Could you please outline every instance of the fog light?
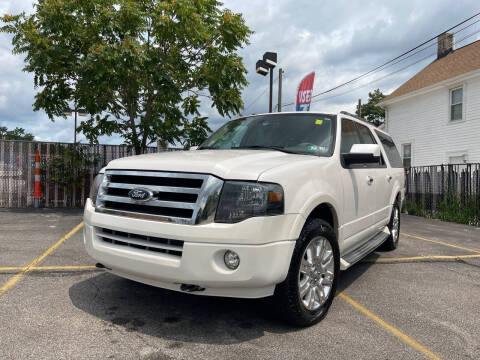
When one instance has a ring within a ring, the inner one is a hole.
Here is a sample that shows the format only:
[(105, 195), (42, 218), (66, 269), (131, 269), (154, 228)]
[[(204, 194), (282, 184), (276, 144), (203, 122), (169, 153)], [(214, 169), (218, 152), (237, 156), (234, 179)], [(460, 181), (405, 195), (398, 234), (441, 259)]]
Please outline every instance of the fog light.
[(227, 250), (224, 255), (224, 260), (225, 264), (229, 269), (233, 270), (237, 269), (240, 263), (240, 259), (238, 255), (238, 254), (233, 251), (229, 250)]

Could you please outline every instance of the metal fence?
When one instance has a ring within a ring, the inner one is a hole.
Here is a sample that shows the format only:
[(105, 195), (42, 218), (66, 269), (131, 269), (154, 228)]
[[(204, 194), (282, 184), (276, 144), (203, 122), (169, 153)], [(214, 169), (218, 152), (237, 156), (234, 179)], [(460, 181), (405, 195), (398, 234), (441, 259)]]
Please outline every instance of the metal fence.
[(480, 163), (471, 163), (469, 164), (455, 164), (413, 167), (406, 170), (406, 206), (409, 213), (416, 215), (438, 218), (443, 220), (464, 223), (478, 226), (480, 223)]
[[(0, 208), (17, 208), (32, 207), (34, 203), (33, 193), (34, 185), (35, 152), (38, 148), (42, 165), (41, 180), (43, 198), (41, 202), (43, 207), (82, 207), (89, 191), (90, 185), (96, 173), (113, 159), (135, 155), (134, 149), (124, 145), (96, 145), (78, 144), (77, 147), (81, 147), (84, 152), (94, 155), (98, 161), (87, 168), (75, 169), (85, 175), (81, 177), (80, 186), (74, 186), (70, 193), (57, 182), (50, 180), (55, 170), (49, 167), (49, 159), (62, 154), (62, 148), (73, 147), (72, 143), (35, 142), (0, 140)], [(182, 150), (173, 148), (163, 150), (156, 147), (149, 147), (145, 152), (150, 153), (163, 151)]]

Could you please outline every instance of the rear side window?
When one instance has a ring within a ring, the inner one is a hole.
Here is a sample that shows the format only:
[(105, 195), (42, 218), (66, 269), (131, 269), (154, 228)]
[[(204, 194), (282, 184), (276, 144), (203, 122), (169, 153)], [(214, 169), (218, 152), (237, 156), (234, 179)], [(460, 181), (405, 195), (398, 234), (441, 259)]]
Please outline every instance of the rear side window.
[(376, 130), (375, 131), (380, 140), (382, 144), (389, 161), (392, 168), (403, 168), (403, 163), (399, 153), (391, 137)]

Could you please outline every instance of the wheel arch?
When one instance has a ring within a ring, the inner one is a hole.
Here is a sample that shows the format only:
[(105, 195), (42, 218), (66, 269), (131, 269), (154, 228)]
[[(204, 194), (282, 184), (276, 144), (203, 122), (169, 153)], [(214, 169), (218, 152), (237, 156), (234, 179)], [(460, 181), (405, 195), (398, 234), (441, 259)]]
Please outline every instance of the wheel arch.
[(331, 225), (336, 235), (338, 240), (338, 224), (339, 224), (337, 212), (333, 205), (327, 202), (319, 203), (315, 208), (313, 208), (310, 213), (307, 217), (305, 223), (314, 218), (321, 219), (325, 221)]
[(398, 202), (400, 208), (402, 207), (402, 203), (404, 199), (403, 200), (402, 192), (400, 187), (397, 186), (393, 189), (390, 200), (390, 205), (392, 205)]
[(329, 199), (322, 196), (317, 198), (316, 198), (306, 204), (302, 210), (298, 219), (292, 231), (292, 237), (290, 238), (298, 239), (303, 228), (308, 221), (313, 218), (323, 219), (331, 225), (337, 238), (338, 242), (340, 237), (341, 220), (337, 204), (333, 198)]

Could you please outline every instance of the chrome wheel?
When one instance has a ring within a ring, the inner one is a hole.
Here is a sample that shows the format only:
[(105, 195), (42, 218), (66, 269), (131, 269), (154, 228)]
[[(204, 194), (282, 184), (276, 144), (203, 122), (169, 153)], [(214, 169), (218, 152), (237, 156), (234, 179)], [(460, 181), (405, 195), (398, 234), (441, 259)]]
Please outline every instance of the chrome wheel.
[(323, 305), (329, 297), (332, 287), (334, 279), (334, 256), (332, 247), (327, 239), (323, 235), (312, 239), (304, 251), (300, 265), (298, 280), (299, 297), (304, 306), (307, 310), (314, 311)]
[(398, 241), (399, 233), (400, 217), (400, 213), (398, 207), (396, 207), (395, 206), (393, 215), (392, 224), (391, 233), (394, 244), (395, 243)]

